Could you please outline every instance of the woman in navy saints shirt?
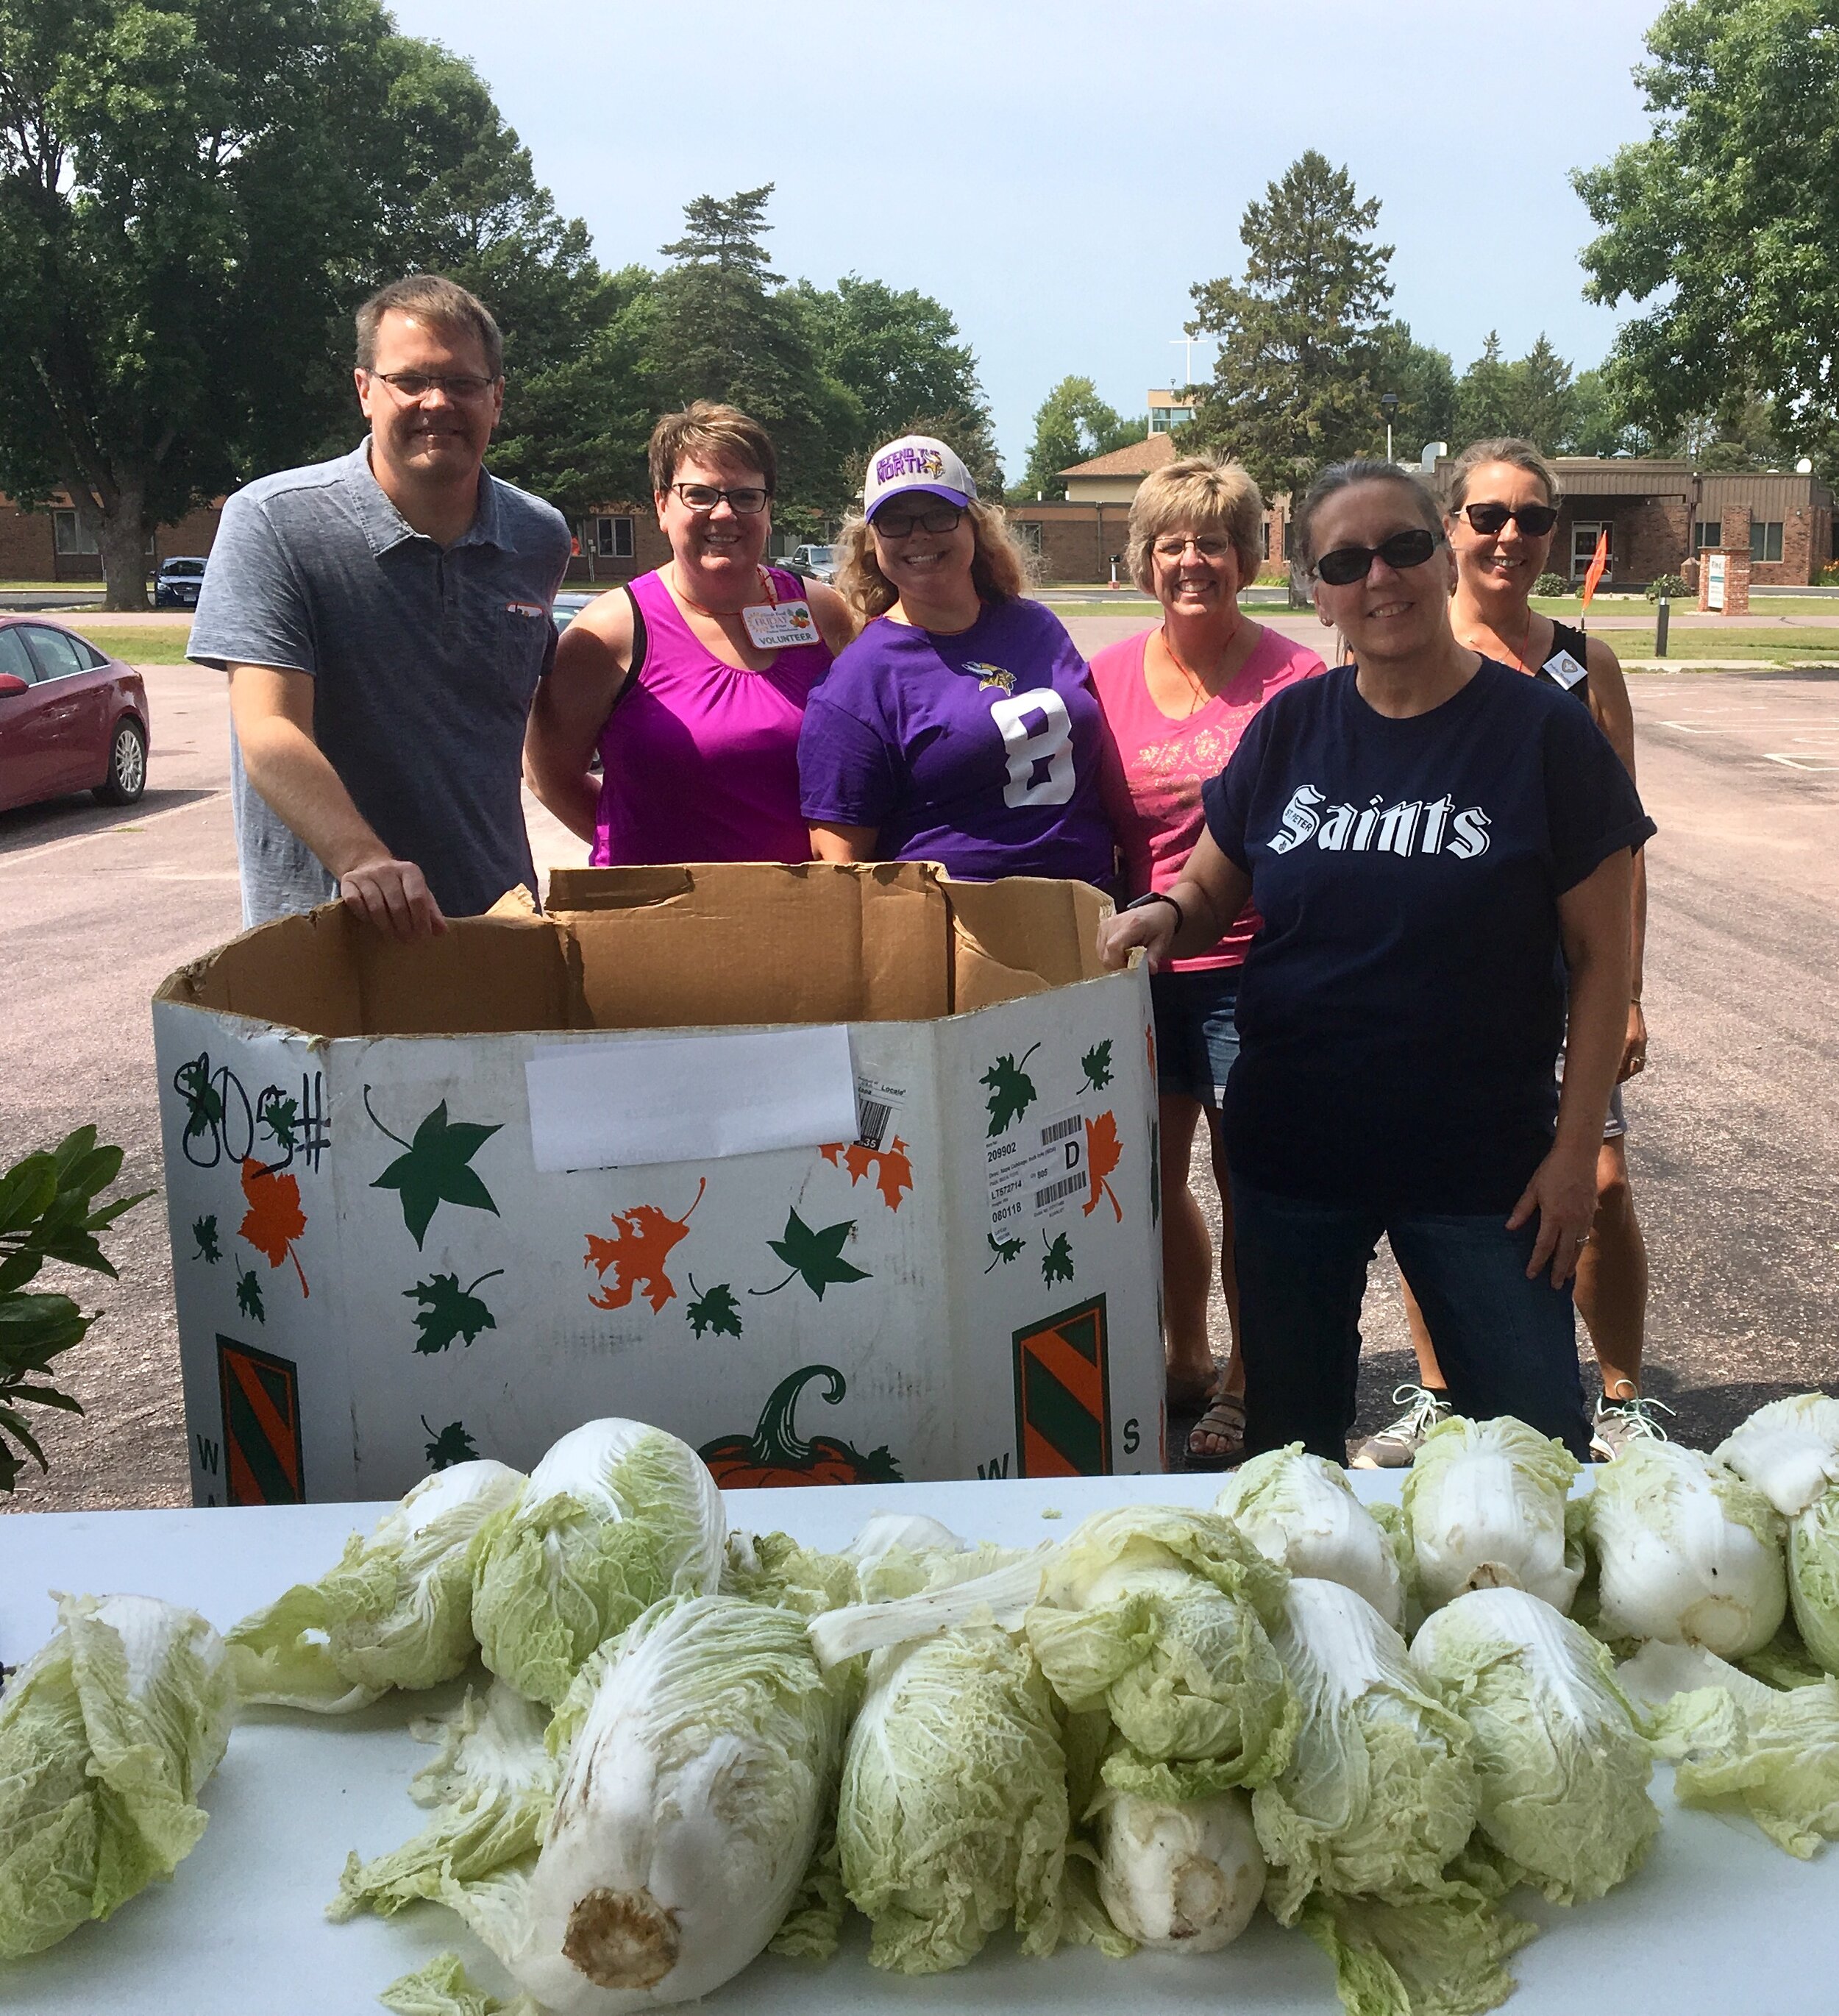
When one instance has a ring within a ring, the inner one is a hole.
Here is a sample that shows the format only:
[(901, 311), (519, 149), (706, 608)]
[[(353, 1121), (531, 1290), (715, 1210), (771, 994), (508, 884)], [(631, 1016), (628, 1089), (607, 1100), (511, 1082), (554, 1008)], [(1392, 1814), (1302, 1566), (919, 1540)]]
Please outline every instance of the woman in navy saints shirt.
[[(1569, 696), (1460, 645), (1450, 627), (1453, 567), (1437, 500), (1392, 464), (1353, 462), (1326, 470), (1304, 502), (1292, 535), (1321, 615), (1346, 636), (1355, 661), (1282, 692), (1254, 719), (1223, 773), (1205, 788), (1206, 830), (1175, 886), (1112, 919), (1100, 948), (1114, 965), (1141, 945), (1155, 963), (1211, 942), (1250, 898), (1265, 921), (1247, 956), (1238, 1003), (1240, 1054), (1227, 1085), (1222, 1118), (1236, 1207), (1250, 1453), (1296, 1441), (1340, 1463), (1353, 1417), (1366, 1268), (1383, 1232), (1431, 1325), (1453, 1406), (1475, 1418), (1512, 1413), (1585, 1456), (1590, 1436), (1577, 1366), (1571, 1285), (1596, 1206), (1596, 1157), (1626, 1030), (1632, 854), (1655, 830), (1608, 740)], [(1569, 977), (1570, 1035), (1560, 1092), (1554, 1082)]]

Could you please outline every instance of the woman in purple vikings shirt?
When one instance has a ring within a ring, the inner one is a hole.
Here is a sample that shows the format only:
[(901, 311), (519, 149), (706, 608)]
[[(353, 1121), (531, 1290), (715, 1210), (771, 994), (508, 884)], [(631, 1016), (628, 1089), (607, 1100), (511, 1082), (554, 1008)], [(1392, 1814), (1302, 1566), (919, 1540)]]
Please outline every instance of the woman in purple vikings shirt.
[(1114, 840), (1099, 792), (1103, 722), (1086, 665), (1059, 620), (1024, 595), (1025, 564), (999, 507), (981, 503), (962, 460), (941, 441), (912, 435), (884, 446), (869, 460), (863, 517), (844, 527), (838, 585), (867, 628), (844, 650), (808, 703), (798, 746), (801, 798), (816, 855), (827, 860), (925, 859), (970, 880), (1030, 875), (1111, 884)]

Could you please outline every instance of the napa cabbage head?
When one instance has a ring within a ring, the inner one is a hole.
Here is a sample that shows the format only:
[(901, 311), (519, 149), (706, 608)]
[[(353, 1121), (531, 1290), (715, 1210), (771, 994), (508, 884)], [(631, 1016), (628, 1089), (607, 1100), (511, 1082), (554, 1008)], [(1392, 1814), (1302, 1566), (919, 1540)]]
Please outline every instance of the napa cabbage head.
[(58, 1631), (13, 1677), (0, 1703), (0, 1958), (16, 1959), (50, 1946), (87, 1920), (105, 1919), (150, 1882), (168, 1876), (202, 1835), (207, 1822), (197, 1795), (225, 1751), (235, 1712), (235, 1689), (225, 1647), (216, 1631), (194, 1611), (147, 1597), (59, 1597)]
[(1759, 1491), (1713, 1459), (1672, 1442), (1637, 1442), (1611, 1463), (1601, 1466), (1585, 1504), (1587, 1531), (1598, 1568), (1598, 1633), (1607, 1640), (1658, 1640), (1702, 1645), (1722, 1657), (1736, 1659), (1759, 1651), (1773, 1638), (1785, 1615), (1787, 1598), (1782, 1517)]
[(1109, 1798), (1097, 1817), (1096, 1888), (1112, 1925), (1131, 1942), (1153, 1949), (1197, 1953), (1218, 1950), (1243, 1931), (1265, 1892), (1266, 1872), (1247, 1795), (1241, 1790), (1229, 1790), (1198, 1799), (1173, 1803), (1124, 1793)]
[(1659, 1817), (1646, 1787), (1652, 1768), (1646, 1743), (1618, 1683), (1607, 1648), (1549, 1604), (1522, 1590), (1493, 1587), (1462, 1594), (1429, 1617), (1412, 1643), (1411, 1659), (1469, 1726), (1480, 1790), (1480, 1832), (1496, 1852), (1509, 1879), (1526, 1881), (1555, 1902), (1599, 1897), (1638, 1867), (1654, 1839)]
[(1510, 1417), (1477, 1422), (1456, 1416), (1439, 1423), (1427, 1434), (1405, 1481), (1402, 1500), (1417, 1591), (1428, 1610), (1466, 1591), (1497, 1586), (1523, 1589), (1567, 1612), (1585, 1571), (1581, 1510), (1567, 1504), (1567, 1493), (1580, 1466), (1564, 1445)]
[(1301, 1723), (1290, 1761), (1281, 1774), (1254, 1794), (1253, 1810), (1263, 1852), (1272, 1870), (1267, 1900), (1280, 1922), (1293, 1924), (1313, 1890), (1366, 1895), (1399, 1903), (1446, 1893), (1445, 1867), (1465, 1846), (1478, 1818), (1480, 1795), (1468, 1727), (1410, 1662), (1405, 1642), (1361, 1595), (1335, 1582), (1300, 1577), (1290, 1581), (1274, 1642), (1301, 1704)]
[(794, 1610), (718, 1595), (663, 1601), (642, 1615), (581, 1679), (596, 1681), (566, 1751), (560, 1785), (538, 1850), (473, 1881), (449, 1881), (441, 1892), (539, 2004), (557, 2016), (610, 2016), (693, 2000), (719, 1987), (765, 1948), (797, 1895), (836, 1785), (844, 1716), (840, 1694), (819, 1671)]
[(1070, 1712), (1104, 1709), (1127, 1748), (1107, 1757), (1103, 1778), (1112, 1788), (1177, 1801), (1270, 1777), (1287, 1761), (1297, 1718), (1295, 1699), (1266, 1629), (1280, 1618), (1287, 1576), (1230, 1523), (1212, 1514), (1163, 1507), (1123, 1507), (1092, 1515), (1048, 1557), (1038, 1600), (1024, 1618), (1027, 1639), (1056, 1695)]
[(1655, 1710), (1655, 1753), (1675, 1762), (1674, 1794), (1682, 1804), (1746, 1812), (1776, 1844), (1801, 1859), (1811, 1858), (1823, 1841), (1839, 1838), (1839, 1679), (1827, 1676), (1814, 1683), (1779, 1691), (1703, 1650), (1653, 1642), (1619, 1669), (1618, 1677), (1628, 1694)]
[(1827, 1673), (1839, 1675), (1839, 1485), (1831, 1486), (1790, 1522), (1787, 1549), (1789, 1593), (1795, 1625), (1808, 1652)]
[(1794, 1518), (1839, 1480), (1839, 1399), (1818, 1391), (1786, 1397), (1765, 1404), (1747, 1417), (1714, 1451), (1715, 1458), (1758, 1489), (1784, 1517)]
[(373, 1702), (391, 1688), (425, 1689), (455, 1678), (477, 1650), (470, 1616), (474, 1574), (488, 1527), (515, 1504), (525, 1482), (522, 1474), (494, 1460), (478, 1460), (450, 1467), (422, 1481), (365, 1536), (352, 1535), (337, 1565), (315, 1583), (297, 1585), (239, 1624), (227, 1636), (240, 1698), (246, 1703), (279, 1705), (329, 1713), (349, 1712)]
[(1215, 1511), (1233, 1521), (1268, 1558), (1285, 1567), (1294, 1575), (1335, 1582), (1358, 1592), (1395, 1632), (1405, 1627), (1405, 1588), (1394, 1536), (1355, 1495), (1344, 1470), (1294, 1444), (1255, 1456), (1231, 1474), (1215, 1502)]
[(524, 1694), (555, 1708), (592, 1652), (663, 1597), (705, 1594), (718, 1588), (724, 1564), (725, 1524), (719, 1491), (696, 1452), (673, 1435), (639, 1422), (611, 1417), (588, 1423), (560, 1438), (538, 1463), (515, 1510), (493, 1522), (475, 1576), (472, 1618), (485, 1665)]
[(846, 1893), (872, 1922), (871, 1960), (876, 1966), (911, 1975), (937, 1972), (967, 1964), (997, 1928), (1013, 1921), (1029, 1954), (1049, 1953), (1059, 1941), (1069, 1818), (1064, 1751), (1051, 1694), (1026, 1643), (992, 1625), (966, 1625), (877, 1651), (869, 1662), (868, 1689), (846, 1744), (837, 1825)]

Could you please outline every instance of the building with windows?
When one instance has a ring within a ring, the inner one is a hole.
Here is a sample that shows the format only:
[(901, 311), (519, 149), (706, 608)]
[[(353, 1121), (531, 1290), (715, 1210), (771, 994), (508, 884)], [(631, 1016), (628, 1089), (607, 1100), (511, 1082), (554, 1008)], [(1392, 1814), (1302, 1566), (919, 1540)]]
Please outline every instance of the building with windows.
[[(0, 496), (0, 580), (52, 583), (100, 581), (103, 571), (95, 542), (84, 532), (74, 509), (61, 495), (39, 509), (28, 509)], [(158, 527), (148, 542), (147, 557), (149, 575), (161, 561), (174, 556), (207, 556), (216, 533), (219, 512), (213, 506), (196, 509), (175, 524)]]
[(1168, 389), (1151, 389), (1147, 394), (1148, 430), (1152, 436), (1167, 433), (1193, 420), (1196, 409), (1187, 394)]

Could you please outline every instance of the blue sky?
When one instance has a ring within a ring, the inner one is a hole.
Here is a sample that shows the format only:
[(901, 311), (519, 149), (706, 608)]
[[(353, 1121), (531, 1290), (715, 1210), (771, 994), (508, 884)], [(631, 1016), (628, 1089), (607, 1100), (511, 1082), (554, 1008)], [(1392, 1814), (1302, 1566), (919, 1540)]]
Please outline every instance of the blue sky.
[(1060, 377), (1081, 372), (1121, 411), (1140, 412), (1145, 389), (1179, 374), (1191, 283), (1242, 269), (1238, 225), (1246, 203), (1309, 146), (1350, 169), (1361, 195), (1380, 197), (1380, 236), (1395, 246), (1394, 311), (1464, 366), (1493, 327), (1515, 356), (1542, 330), (1579, 367), (1601, 361), (1616, 319), (1582, 300), (1577, 254), (1592, 229), (1567, 176), (1649, 130), (1632, 71), (1655, 7), (1614, 0), (1550, 0), (1517, 9), (1490, 0), (1300, 0), (1150, 9), (1070, 0), (860, 0), (853, 9), (488, 0), (396, 0), (401, 29), (438, 40), (475, 63), (564, 213), (585, 218), (605, 264), (654, 263), (691, 197), (771, 183), (777, 269), (826, 285), (848, 270), (937, 296), (975, 349), (1011, 470), (1024, 460), (1036, 405)]

